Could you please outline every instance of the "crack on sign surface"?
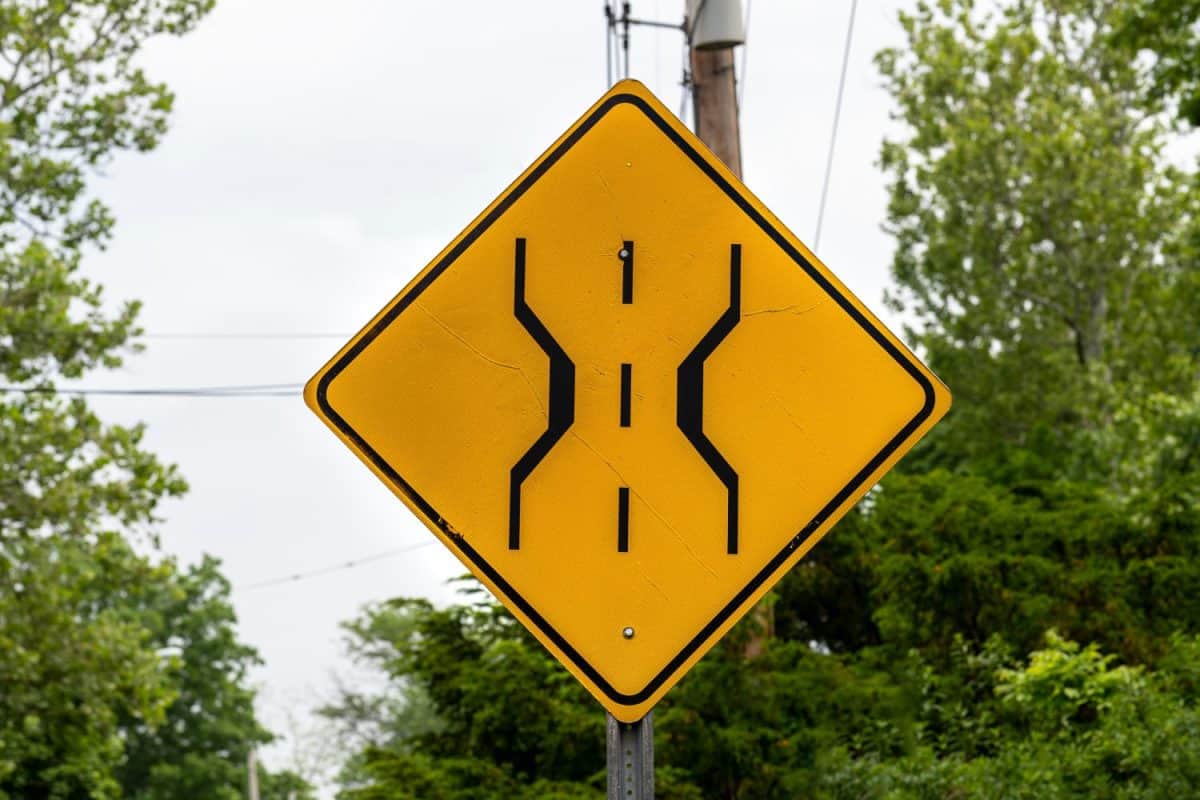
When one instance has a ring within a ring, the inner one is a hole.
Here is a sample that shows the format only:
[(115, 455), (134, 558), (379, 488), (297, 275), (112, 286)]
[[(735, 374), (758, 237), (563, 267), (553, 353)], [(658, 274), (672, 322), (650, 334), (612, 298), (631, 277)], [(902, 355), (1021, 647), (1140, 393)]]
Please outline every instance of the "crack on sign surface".
[(596, 176), (604, 191), (612, 201), (617, 202), (617, 198), (610, 185), (604, 177), (602, 170), (596, 170)]
[(521, 366), (505, 362), (489, 356), (444, 322), (421, 302), (417, 301), (411, 304), (423, 312), (446, 333), (455, 339), (475, 355), (489, 364), (518, 372), (528, 387), (530, 392), (542, 415), (548, 419), (548, 412), (542, 400), (529, 376)]
[(793, 304), (786, 306), (774, 308), (767, 308), (744, 312), (741, 317), (746, 318), (767, 314), (773, 314), (788, 313), (796, 315), (804, 314), (813, 311), (823, 303), (820, 301), (809, 306), (801, 307), (800, 304)]
[(792, 423), (794, 427), (802, 432), (805, 432), (805, 427), (794, 415), (781, 396), (777, 392), (772, 392), (770, 396), (776, 403)]
[[(595, 176), (601, 187), (604, 193), (612, 203), (615, 209), (619, 209), (621, 205), (620, 201), (609, 183), (606, 179), (602, 170), (598, 169), (595, 172)], [(621, 233), (620, 228), (622, 227), (621, 220), (618, 213), (614, 213), (613, 218), (611, 222), (616, 241), (622, 241), (628, 238)], [(605, 255), (611, 254), (611, 251), (605, 251)]]
[[(794, 427), (801, 433), (808, 436), (806, 427), (793, 413), (784, 400), (777, 392), (772, 392), (770, 396)], [(808, 481), (797, 481), (797, 486), (798, 490), (809, 491)]]
[(671, 599), (667, 593), (656, 583), (652, 580), (642, 567), (642, 562), (637, 560), (636, 564), (640, 577), (667, 602), (670, 603)]
[(617, 476), (623, 486), (629, 487), (631, 494), (639, 499), (666, 528), (670, 530), (692, 559), (714, 578), (718, 580), (719, 576), (703, 559), (698, 556), (678, 530), (639, 492), (634, 488), (630, 484), (616, 467), (572, 427), (568, 432), (589, 450)]

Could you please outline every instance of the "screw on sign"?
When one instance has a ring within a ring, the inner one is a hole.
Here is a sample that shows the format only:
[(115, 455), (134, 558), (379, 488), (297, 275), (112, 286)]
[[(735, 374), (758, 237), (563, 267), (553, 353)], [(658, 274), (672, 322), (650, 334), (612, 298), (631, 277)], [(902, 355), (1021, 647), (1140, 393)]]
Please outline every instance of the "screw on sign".
[(947, 389), (641, 84), (626, 80), (613, 87), (317, 373), (304, 392), (308, 404), (619, 721), (635, 722), (948, 411)]

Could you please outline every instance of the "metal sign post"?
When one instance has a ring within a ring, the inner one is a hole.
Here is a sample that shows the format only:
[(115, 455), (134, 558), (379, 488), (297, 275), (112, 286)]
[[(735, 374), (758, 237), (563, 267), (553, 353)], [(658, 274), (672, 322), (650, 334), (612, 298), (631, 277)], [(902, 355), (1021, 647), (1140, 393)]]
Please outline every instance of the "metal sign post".
[(642, 719), (632, 723), (619, 722), (612, 714), (607, 714), (607, 800), (653, 800), (654, 793), (653, 725), (652, 713), (647, 713)]

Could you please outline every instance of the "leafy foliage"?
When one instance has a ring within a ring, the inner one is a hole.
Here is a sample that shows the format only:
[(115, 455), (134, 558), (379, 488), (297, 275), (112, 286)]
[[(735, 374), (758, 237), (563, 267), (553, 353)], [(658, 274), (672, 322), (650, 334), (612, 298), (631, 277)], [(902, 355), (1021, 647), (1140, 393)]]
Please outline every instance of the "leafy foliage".
[[(1103, 489), (1064, 482), (1038, 482), (1009, 486), (938, 470), (922, 475), (897, 475), (887, 481), (869, 510), (850, 514), (828, 548), (825, 542), (781, 583), (776, 628), (781, 635), (803, 641), (816, 640), (841, 653), (884, 644), (944, 657), (963, 639), (978, 646), (997, 636), (1024, 651), (1037, 646), (1046, 628), (1057, 628), (1077, 640), (1092, 641), (1137, 662), (1155, 662), (1173, 631), (1200, 632), (1200, 607), (1191, 601), (1200, 585), (1200, 507), (1164, 491), (1133, 505), (1114, 499)], [(830, 596), (840, 605), (831, 609)]]
[[(971, 704), (992, 733), (995, 746), (983, 751), (940, 754), (934, 745), (923, 743), (901, 759), (887, 760), (874, 757), (854, 759), (844, 750), (831, 752), (820, 779), (822, 796), (830, 798), (980, 798), (1136, 798), (1143, 800), (1188, 796), (1200, 775), (1200, 751), (1189, 738), (1200, 723), (1194, 695), (1180, 693), (1170, 672), (1151, 675), (1116, 663), (1093, 646), (1083, 647), (1049, 633), (1045, 648), (1032, 653), (1026, 664), (992, 671), (989, 676), (995, 700)], [(1195, 656), (1196, 639), (1175, 639), (1176, 656)]]
[(1120, 404), (1161, 393), (1180, 393), (1196, 383), (1195, 354), (1200, 343), (1194, 296), (1177, 289), (1195, 278), (1195, 262), (1178, 245), (1194, 226), (1194, 182), (1168, 165), (1164, 155), (1166, 122), (1148, 97), (1148, 76), (1124, 51), (1102, 45), (1122, 21), (1116, 3), (1055, 0), (1014, 3), (995, 14), (982, 14), (972, 0), (920, 5), (914, 14), (901, 16), (910, 48), (882, 51), (877, 60), (910, 134), (884, 144), (881, 162), (892, 183), (888, 228), (896, 237), (894, 308), (909, 311), (923, 326), (916, 338), (928, 351), (933, 366), (956, 391), (956, 411), (918, 464), (971, 462), (977, 469), (1006, 470), (1013, 478), (1073, 476), (1116, 480), (1115, 454), (1097, 447), (1097, 432), (1111, 425)]
[[(118, 365), (135, 348), (137, 303), (129, 302), (110, 310), (99, 286), (79, 274), (85, 254), (107, 245), (114, 225), (109, 210), (88, 194), (88, 178), (120, 151), (150, 151), (165, 133), (173, 97), (165, 85), (151, 81), (136, 64), (141, 47), (153, 36), (186, 34), (214, 5), (208, 0), (0, 0), (0, 379), (24, 388), (0, 396), (0, 798), (241, 798), (248, 750), (271, 737), (255, 719), (245, 674), (257, 656), (235, 639), (227, 585), (212, 560), (186, 570), (153, 555), (155, 517), (161, 501), (187, 488), (177, 471), (142, 448), (143, 428), (107, 425), (81, 400), (64, 400), (53, 392), (57, 381)], [(308, 791), (294, 776), (267, 776), (268, 797)]]
[(168, 661), (172, 700), (164, 709), (160, 722), (132, 716), (123, 720), (124, 753), (116, 773), (124, 796), (138, 800), (165, 800), (178, 797), (201, 797), (225, 800), (241, 800), (246, 780), (246, 762), (250, 750), (274, 738), (255, 718), (253, 693), (247, 686), (249, 668), (258, 663), (257, 652), (236, 640), (234, 626), (236, 621), (229, 600), (230, 585), (220, 573), (218, 563), (210, 557), (185, 570), (178, 570), (169, 562), (160, 568), (165, 579), (136, 588), (128, 587), (119, 608), (136, 612), (153, 648)]
[[(516, 786), (531, 786), (537, 781), (584, 783), (600, 778), (596, 756), (604, 747), (603, 717), (596, 714), (585, 691), (508, 614), (492, 604), (464, 604), (440, 611), (420, 600), (401, 600), (369, 609), (362, 618), (348, 624), (356, 657), (380, 670), (403, 689), (401, 695), (384, 702), (352, 692), (325, 713), (366, 746), (347, 772), (351, 798), (381, 798), (376, 781), (392, 787), (411, 786), (400, 797), (458, 796), (469, 789), (493, 791), (498, 787), (516, 797)], [(397, 705), (408, 713), (395, 718)]]
[(1117, 27), (1115, 39), (1118, 44), (1134, 51), (1148, 51), (1153, 54), (1153, 92), (1156, 97), (1176, 98), (1181, 116), (1193, 125), (1200, 125), (1200, 64), (1194, 55), (1200, 50), (1200, 3), (1195, 0), (1143, 0), (1129, 4), (1124, 11), (1123, 24)]
[(0, 307), (0, 335), (7, 344), (0, 351), (0, 372), (10, 380), (27, 381), (58, 374), (75, 378), (88, 368), (118, 365), (120, 351), (133, 329), (137, 304), (126, 304), (112, 319), (103, 315), (100, 288), (76, 275), (84, 247), (103, 247), (111, 235), (113, 220), (105, 206), (87, 197), (87, 172), (102, 165), (118, 150), (152, 150), (164, 133), (173, 98), (165, 85), (151, 82), (134, 61), (144, 42), (157, 34), (184, 34), (213, 6), (213, 0), (4, 0), (0, 5), (0, 269), (6, 300)]
[[(50, 537), (30, 539), (22, 563), (6, 563), (0, 583), (13, 588), (0, 594), (0, 797), (29, 798), (83, 795), (99, 798), (126, 797), (150, 800), (192, 796), (240, 800), (246, 782), (245, 765), (249, 750), (273, 738), (255, 719), (252, 692), (246, 688), (246, 670), (258, 660), (253, 650), (235, 640), (228, 585), (211, 559), (183, 571), (170, 560), (155, 563), (136, 554), (121, 535), (110, 531), (85, 540)], [(263, 797), (283, 797), (288, 787), (306, 793), (307, 786), (286, 775), (265, 777), (264, 785), (279, 784), (280, 789)]]
[[(774, 636), (751, 658), (745, 646), (756, 620), (749, 619), (701, 661), (655, 710), (659, 796), (680, 800), (814, 797), (830, 800), (1102, 797), (1147, 800), (1192, 796), (1200, 782), (1200, 566), (1200, 181), (1165, 158), (1195, 78), (1195, 4), (1189, 0), (1015, 0), (998, 6), (966, 0), (937, 0), (900, 17), (908, 45), (877, 56), (903, 132), (883, 145), (881, 163), (891, 186), (888, 228), (896, 237), (891, 302), (914, 322), (910, 334), (956, 395), (955, 410), (918, 450), (778, 585), (774, 600)], [(474, 599), (442, 610), (406, 599), (370, 609), (347, 627), (351, 651), (386, 677), (383, 691), (350, 690), (329, 711), (354, 754), (344, 774), (344, 798), (600, 796), (600, 713), (520, 628), (493, 605)]]
[(120, 592), (122, 584), (130, 580), (146, 580), (152, 569), (132, 555), (121, 536), (109, 532), (85, 544), (75, 540), (31, 539), (21, 550), (21, 560), (3, 561), (0, 597), (0, 797), (27, 798), (56, 797), (82, 793), (99, 798), (118, 797), (121, 791), (111, 766), (122, 757), (121, 719), (137, 719), (148, 725), (160, 724), (174, 695), (169, 678), (147, 640), (147, 631), (121, 609), (97, 607), (97, 601)]

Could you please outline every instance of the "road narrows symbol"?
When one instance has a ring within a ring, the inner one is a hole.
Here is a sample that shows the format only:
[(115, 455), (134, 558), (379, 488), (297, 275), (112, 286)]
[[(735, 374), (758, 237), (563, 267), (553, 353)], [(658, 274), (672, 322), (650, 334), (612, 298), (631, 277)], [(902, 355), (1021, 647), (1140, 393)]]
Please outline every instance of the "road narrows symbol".
[(512, 468), (510, 474), (509, 539), (508, 546), (510, 550), (520, 550), (521, 496), (522, 484), (574, 422), (575, 408), (575, 365), (525, 301), (526, 258), (526, 239), (517, 237), (515, 245), (514, 315), (550, 359), (548, 427)]
[[(638, 720), (948, 412), (952, 399), (944, 386), (644, 85), (623, 80), (602, 97), (316, 373), (305, 387), (305, 402), (529, 631), (623, 724)], [(756, 309), (805, 309), (742, 320)]]
[(730, 303), (727, 309), (679, 366), (677, 376), (677, 424), (696, 450), (726, 487), (727, 493), (727, 552), (733, 555), (738, 553), (738, 474), (703, 432), (703, 371), (705, 361), (739, 322), (741, 314), (741, 244), (734, 243), (730, 250)]
[[(517, 237), (515, 244), (514, 315), (550, 359), (548, 424), (546, 429), (513, 467), (510, 474), (509, 550), (519, 550), (521, 545), (521, 491), (523, 483), (575, 421), (575, 365), (525, 300), (526, 266), (526, 239)], [(741, 244), (730, 245), (730, 300), (728, 308), (701, 339), (680, 365), (677, 372), (677, 425), (725, 487), (727, 494), (727, 554), (738, 554), (738, 474), (703, 431), (703, 364), (741, 320)], [(629, 552), (629, 486), (618, 489), (618, 552)], [(632, 364), (622, 363), (620, 369), (620, 427), (630, 427)], [(619, 255), (623, 263), (623, 304), (632, 303), (633, 241), (625, 240)]]

